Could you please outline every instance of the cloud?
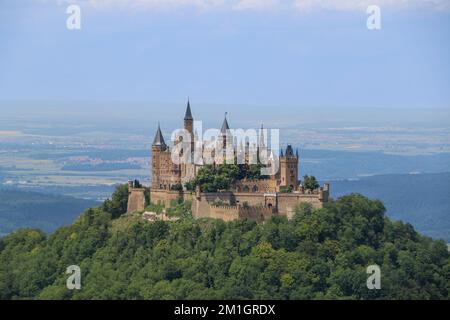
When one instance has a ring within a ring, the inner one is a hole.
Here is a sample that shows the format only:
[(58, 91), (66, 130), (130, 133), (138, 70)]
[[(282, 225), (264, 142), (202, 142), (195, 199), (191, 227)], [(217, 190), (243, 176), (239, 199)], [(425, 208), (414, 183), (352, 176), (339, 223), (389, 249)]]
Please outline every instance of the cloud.
[(33, 0), (37, 2), (44, 3), (56, 2), (60, 4), (76, 3), (82, 5), (88, 5), (94, 8), (128, 8), (159, 9), (195, 8), (204, 10), (218, 8), (228, 10), (263, 10), (286, 9), (291, 10), (295, 8), (300, 11), (323, 10), (351, 11), (364, 10), (370, 5), (377, 5), (382, 8), (399, 9), (424, 8), (436, 10), (443, 10), (450, 11), (450, 0)]
[(321, 9), (345, 11), (365, 10), (369, 5), (376, 5), (382, 8), (399, 9), (422, 8), (428, 8), (436, 10), (450, 10), (450, 0), (294, 0), (294, 6), (300, 10), (312, 10)]
[(272, 9), (276, 8), (280, 6), (280, 2), (277, 0), (241, 0), (236, 3), (233, 7), (234, 10), (263, 10)]
[[(174, 9), (188, 7), (203, 9), (226, 6), (227, 0), (52, 0), (61, 5), (70, 4), (76, 4), (100, 9), (119, 8), (127, 8), (160, 9)], [(50, 0), (34, 0), (38, 2), (53, 2)]]

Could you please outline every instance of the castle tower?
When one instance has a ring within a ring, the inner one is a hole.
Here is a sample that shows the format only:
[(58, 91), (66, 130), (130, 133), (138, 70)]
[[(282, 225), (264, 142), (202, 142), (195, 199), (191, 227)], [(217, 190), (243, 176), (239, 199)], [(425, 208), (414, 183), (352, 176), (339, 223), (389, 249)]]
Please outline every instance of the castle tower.
[(227, 119), (227, 113), (225, 113), (224, 121), (223, 121), (221, 129), (221, 134), (224, 139), (226, 139), (229, 133), (230, 128)]
[(195, 149), (195, 138), (194, 130), (193, 123), (194, 119), (193, 118), (189, 98), (188, 100), (186, 110), (184, 118), (184, 129), (189, 132), (191, 141), (189, 160), (185, 163), (181, 164), (180, 171), (181, 169), (181, 184), (185, 184), (187, 182), (191, 181), (195, 176), (195, 171), (196, 171), (193, 157)]
[(193, 137), (193, 118), (191, 110), (190, 103), (189, 99), (188, 98), (187, 106), (184, 118), (184, 129), (187, 130)]
[(192, 155), (194, 151), (195, 144), (194, 143), (194, 132), (193, 123), (194, 119), (193, 119), (189, 98), (188, 100), (186, 110), (184, 118), (184, 129), (189, 132), (191, 141), (191, 163), (193, 162)]
[(258, 148), (264, 149), (266, 147), (265, 144), (264, 127), (264, 126), (262, 123), (261, 125), (259, 137), (259, 141)]
[(261, 158), (261, 156), (266, 157), (268, 158), (269, 154), (266, 146), (264, 132), (264, 127), (262, 123), (259, 132), (259, 138), (257, 148), (257, 159), (258, 163), (262, 162), (264, 158)]
[(298, 179), (298, 162), (299, 160), (298, 155), (294, 155), (293, 149), (291, 145), (288, 145), (285, 154), (282, 153), (280, 157), (280, 168), (279, 173), (280, 183), (280, 187), (292, 188), (293, 190), (297, 190), (299, 184)]
[(161, 170), (163, 163), (163, 153), (167, 150), (167, 146), (164, 140), (160, 127), (158, 122), (158, 127), (152, 146), (152, 188), (160, 188), (161, 184)]
[(226, 159), (226, 150), (227, 144), (231, 144), (230, 145), (233, 149), (233, 137), (231, 136), (230, 129), (227, 119), (227, 112), (226, 112), (224, 117), (224, 121), (223, 121), (220, 133), (221, 134), (223, 150), (223, 159), (221, 160), (225, 161)]

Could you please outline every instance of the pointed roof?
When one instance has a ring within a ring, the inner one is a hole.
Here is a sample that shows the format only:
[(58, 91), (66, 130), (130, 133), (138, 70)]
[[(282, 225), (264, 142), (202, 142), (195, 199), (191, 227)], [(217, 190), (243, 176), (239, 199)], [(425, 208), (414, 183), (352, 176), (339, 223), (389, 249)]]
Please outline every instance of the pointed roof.
[(264, 128), (263, 124), (261, 124), (260, 135), (259, 143), (259, 147), (265, 147), (265, 141), (264, 132)]
[(193, 120), (193, 118), (191, 110), (189, 98), (188, 99), (187, 106), (185, 115), (184, 120)]
[(225, 117), (222, 125), (221, 132), (223, 134), (227, 133), (227, 129), (228, 130), (230, 129), (227, 119), (227, 113), (225, 113)]
[(158, 122), (158, 128), (153, 142), (153, 146), (166, 146), (162, 133), (160, 128), (160, 124)]
[(286, 149), (286, 157), (293, 156), (294, 156), (294, 154), (293, 149), (291, 145), (288, 145)]

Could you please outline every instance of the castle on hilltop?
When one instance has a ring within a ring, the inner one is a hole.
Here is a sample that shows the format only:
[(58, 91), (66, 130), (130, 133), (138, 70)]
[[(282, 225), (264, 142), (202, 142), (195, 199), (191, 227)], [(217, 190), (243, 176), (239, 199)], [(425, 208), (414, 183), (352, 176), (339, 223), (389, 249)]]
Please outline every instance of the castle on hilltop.
[[(222, 219), (226, 221), (249, 218), (260, 222), (269, 218), (273, 215), (284, 215), (291, 219), (297, 206), (302, 203), (308, 203), (317, 208), (321, 208), (329, 199), (329, 183), (314, 189), (307, 189), (298, 178), (299, 154), (289, 145), (277, 155), (266, 146), (264, 135), (265, 130), (262, 125), (257, 138), (258, 142), (252, 150), (265, 151), (268, 156), (266, 167), (272, 168), (277, 160), (276, 170), (272, 170), (271, 174), (251, 179), (246, 177), (238, 179), (226, 190), (217, 190), (213, 192), (203, 191), (201, 184), (192, 189), (187, 188), (195, 179), (199, 171), (205, 165), (202, 160), (194, 162), (194, 150), (200, 148), (202, 155), (206, 147), (202, 142), (198, 142), (198, 133), (194, 128), (194, 120), (189, 100), (184, 117), (183, 133), (189, 138), (190, 152), (183, 157), (190, 160), (177, 163), (173, 161), (173, 152), (178, 143), (182, 143), (183, 138), (176, 138), (172, 149), (165, 141), (159, 124), (152, 146), (152, 159), (151, 164), (152, 178), (150, 187), (142, 187), (138, 181), (129, 181), (129, 188), (128, 212), (145, 212), (145, 192), (149, 192), (151, 202), (169, 207), (174, 203), (182, 201), (192, 201), (192, 215), (197, 218), (206, 217)], [(245, 165), (251, 164), (250, 142), (238, 145), (232, 134), (226, 115), (220, 130), (218, 139), (223, 145), (232, 147), (218, 156), (212, 149), (212, 161), (210, 165), (215, 167), (223, 163), (230, 154), (229, 149), (233, 158), (242, 156)], [(183, 156), (182, 148), (176, 151)]]

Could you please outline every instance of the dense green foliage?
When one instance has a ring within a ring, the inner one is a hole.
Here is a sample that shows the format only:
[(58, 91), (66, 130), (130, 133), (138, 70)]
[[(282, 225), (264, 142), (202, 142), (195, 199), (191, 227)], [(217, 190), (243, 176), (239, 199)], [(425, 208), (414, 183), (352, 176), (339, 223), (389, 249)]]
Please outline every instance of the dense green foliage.
[(170, 208), (166, 208), (166, 214), (170, 217), (188, 218), (192, 216), (191, 211), (192, 202), (190, 201), (179, 202), (177, 201), (172, 201)]
[[(137, 215), (123, 215), (116, 219), (103, 210), (106, 206), (86, 211), (73, 225), (61, 228), (47, 238), (43, 233), (35, 230), (22, 230), (0, 239), (0, 299), (38, 298), (43, 299), (324, 299), (373, 299), (377, 298), (400, 299), (448, 299), (450, 287), (450, 257), (445, 243), (421, 236), (410, 225), (391, 221), (384, 216), (384, 207), (380, 201), (371, 201), (361, 195), (349, 195), (330, 203), (325, 209), (313, 210), (307, 205), (299, 207), (293, 219), (289, 221), (282, 217), (275, 217), (263, 224), (247, 221), (226, 222), (208, 219), (195, 220), (187, 216), (176, 222), (145, 222)], [(66, 267), (73, 264), (81, 266), (82, 275), (82, 290), (66, 290)], [(382, 290), (368, 290), (366, 286), (366, 267), (378, 263), (382, 272)]]
[(229, 190), (236, 180), (246, 179), (251, 180), (268, 178), (265, 176), (261, 175), (261, 171), (262, 165), (258, 164), (247, 165), (245, 164), (241, 165), (233, 164), (221, 164), (216, 166), (210, 165), (203, 166), (199, 171), (193, 181), (186, 184), (187, 190), (194, 190), (196, 186), (200, 186), (202, 192), (216, 192), (222, 190)]
[(102, 210), (111, 214), (112, 218), (116, 218), (123, 214), (127, 211), (128, 198), (129, 194), (128, 185), (124, 184), (117, 187), (116, 191), (113, 193), (112, 198), (105, 201), (102, 206)]
[(282, 193), (292, 193), (293, 191), (293, 187), (291, 186), (281, 186), (279, 192)]
[(319, 182), (316, 180), (315, 176), (311, 176), (305, 175), (303, 179), (303, 184), (305, 188), (306, 189), (312, 191), (313, 191), (319, 188), (320, 186)]

